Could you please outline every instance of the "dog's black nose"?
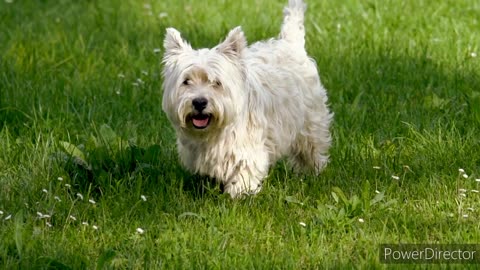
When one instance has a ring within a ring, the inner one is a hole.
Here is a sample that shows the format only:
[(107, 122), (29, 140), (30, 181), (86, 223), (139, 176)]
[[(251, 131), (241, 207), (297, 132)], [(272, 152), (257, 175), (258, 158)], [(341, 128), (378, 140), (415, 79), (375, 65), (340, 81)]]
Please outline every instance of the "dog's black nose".
[(208, 104), (208, 100), (207, 99), (202, 97), (203, 98), (196, 98), (192, 100), (192, 104), (195, 109), (199, 111), (201, 111), (206, 108), (207, 104)]

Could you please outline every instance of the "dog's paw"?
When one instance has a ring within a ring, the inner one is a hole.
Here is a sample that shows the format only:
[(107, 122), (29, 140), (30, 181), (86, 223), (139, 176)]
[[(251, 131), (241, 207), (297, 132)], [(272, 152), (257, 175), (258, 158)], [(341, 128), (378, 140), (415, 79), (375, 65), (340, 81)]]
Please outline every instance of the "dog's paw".
[(249, 195), (254, 195), (260, 192), (261, 188), (261, 184), (259, 182), (258, 184), (252, 183), (246, 183), (242, 182), (238, 181), (240, 182), (231, 182), (225, 185), (224, 189), (224, 193), (228, 193), (231, 197), (233, 199), (239, 199)]

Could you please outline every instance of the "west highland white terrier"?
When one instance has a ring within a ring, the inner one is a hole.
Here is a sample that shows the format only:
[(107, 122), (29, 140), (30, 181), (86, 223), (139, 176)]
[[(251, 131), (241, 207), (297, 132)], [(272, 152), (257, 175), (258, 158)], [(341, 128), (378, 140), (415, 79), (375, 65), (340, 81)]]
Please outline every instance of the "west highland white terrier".
[(329, 129), (333, 114), (328, 111), (326, 91), (320, 81), (315, 62), (307, 54), (305, 50), (304, 12), (305, 4), (300, 0), (290, 0), (284, 11), (284, 18), (279, 37), (247, 46), (247, 41), (240, 26), (231, 30), (225, 40), (211, 49), (194, 49), (183, 39), (178, 31), (168, 27), (164, 41), (165, 53), (163, 60), (164, 89), (162, 107), (176, 131), (178, 152), (182, 163), (191, 172), (211, 177), (224, 185), (224, 190), (234, 198), (246, 194), (254, 194), (260, 191), (263, 179), (267, 176), (270, 166), (283, 157), (287, 157), (296, 169), (309, 169), (318, 174), (327, 163), (331, 137)]

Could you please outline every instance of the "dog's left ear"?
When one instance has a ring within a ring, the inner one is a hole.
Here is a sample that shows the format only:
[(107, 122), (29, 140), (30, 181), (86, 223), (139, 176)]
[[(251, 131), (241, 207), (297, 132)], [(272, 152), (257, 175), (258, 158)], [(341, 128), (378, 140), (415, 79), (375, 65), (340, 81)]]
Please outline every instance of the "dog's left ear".
[(175, 55), (180, 53), (186, 49), (191, 49), (191, 47), (186, 41), (185, 42), (181, 36), (180, 32), (173, 28), (167, 28), (166, 31), (166, 35), (164, 40), (164, 44), (165, 52), (168, 55)]
[(222, 53), (227, 55), (228, 56), (232, 56), (237, 57), (241, 56), (243, 49), (247, 46), (247, 42), (244, 34), (240, 26), (238, 26), (230, 31), (226, 38), (222, 43), (218, 45), (217, 50)]

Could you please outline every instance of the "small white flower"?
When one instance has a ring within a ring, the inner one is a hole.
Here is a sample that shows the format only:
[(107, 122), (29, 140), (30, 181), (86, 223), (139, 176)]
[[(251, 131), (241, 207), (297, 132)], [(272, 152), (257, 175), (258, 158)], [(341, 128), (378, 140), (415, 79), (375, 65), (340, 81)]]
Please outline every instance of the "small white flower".
[(467, 214), (463, 214), (462, 217), (464, 218), (468, 218), (470, 216)]
[(64, 180), (63, 177), (58, 177), (57, 180), (59, 181), (63, 181)]
[(160, 19), (163, 18), (167, 17), (168, 15), (168, 13), (164, 12), (160, 12), (158, 16)]
[(43, 192), (47, 194), (48, 192), (48, 190), (46, 189), (42, 189), (42, 193)]
[(375, 191), (376, 194), (380, 194), (380, 191), (376, 190)]
[(122, 94), (121, 93), (118, 89), (115, 93), (118, 95)]
[(460, 193), (459, 196), (463, 197), (467, 197), (465, 193)]
[(373, 166), (373, 169), (379, 170), (382, 168), (379, 166)]
[(89, 225), (88, 222), (82, 222), (82, 225), (87, 226)]
[(83, 195), (79, 193), (77, 193), (76, 196), (82, 200), (84, 199)]
[(467, 190), (462, 188), (458, 189), (459, 194), (460, 193), (464, 193), (468, 191)]
[(476, 182), (480, 182), (480, 179), (475, 179)]
[(300, 225), (304, 227), (306, 227), (306, 223), (302, 222), (299, 222)]
[(4, 220), (8, 220), (11, 219), (12, 215), (8, 215), (7, 218), (6, 216)]
[(395, 180), (399, 180), (401, 178), (399, 177), (394, 175), (390, 176)]
[(59, 202), (61, 202), (61, 200), (58, 196), (54, 196), (54, 199), (58, 201)]
[(145, 195), (141, 195), (141, 199), (144, 201), (147, 201), (147, 197)]
[(144, 82), (141, 78), (137, 78), (137, 82), (140, 84), (144, 84)]
[(65, 187), (70, 188), (71, 188), (71, 185), (69, 184), (65, 184)]
[(125, 78), (125, 75), (121, 73), (120, 72), (117, 76), (119, 77), (117, 78)]
[(476, 52), (472, 52), (471, 51), (470, 56), (473, 58), (477, 57), (477, 53)]
[(470, 207), (466, 209), (473, 212), (474, 210), (474, 208)]
[(137, 228), (136, 231), (137, 233), (142, 234), (145, 232), (142, 228)]
[(475, 189), (471, 190), (471, 192), (475, 193), (479, 193), (479, 191), (477, 190), (473, 190)]
[(450, 217), (454, 217), (454, 214), (453, 213), (449, 213), (448, 216)]
[(365, 222), (363, 218), (359, 218), (358, 220), (360, 223), (364, 223)]
[(89, 202), (92, 204), (96, 204), (96, 203), (93, 199), (89, 199)]
[(91, 227), (95, 230), (98, 230), (98, 226), (94, 225)]
[(154, 48), (153, 51), (156, 55), (157, 54), (161, 52), (161, 49), (159, 48)]
[(52, 227), (52, 224), (48, 222), (44, 223), (49, 227)]
[(468, 175), (464, 173), (462, 176), (463, 178), (467, 179), (468, 177)]
[(464, 169), (460, 168), (457, 170), (461, 173), (464, 173), (465, 172)]
[(51, 218), (51, 216), (47, 214), (45, 214), (41, 217), (46, 219)]
[(4, 212), (0, 210), (0, 215), (3, 215), (4, 213)]
[(148, 72), (144, 70), (141, 71), (142, 75), (147, 76), (148, 76)]
[(77, 220), (76, 217), (75, 217), (72, 215), (70, 215), (69, 218), (75, 221)]
[(37, 212), (37, 214), (40, 218), (43, 217), (43, 213), (39, 212)]

